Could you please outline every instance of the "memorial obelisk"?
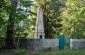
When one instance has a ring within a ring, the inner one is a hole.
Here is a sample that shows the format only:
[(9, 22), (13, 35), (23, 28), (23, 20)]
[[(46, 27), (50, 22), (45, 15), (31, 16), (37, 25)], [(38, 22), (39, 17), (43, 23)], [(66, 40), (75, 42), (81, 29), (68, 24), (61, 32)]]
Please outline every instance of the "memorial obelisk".
[(41, 8), (39, 7), (38, 6), (37, 12), (36, 25), (35, 30), (34, 39), (44, 39), (45, 37), (44, 27), (43, 16), (43, 12)]

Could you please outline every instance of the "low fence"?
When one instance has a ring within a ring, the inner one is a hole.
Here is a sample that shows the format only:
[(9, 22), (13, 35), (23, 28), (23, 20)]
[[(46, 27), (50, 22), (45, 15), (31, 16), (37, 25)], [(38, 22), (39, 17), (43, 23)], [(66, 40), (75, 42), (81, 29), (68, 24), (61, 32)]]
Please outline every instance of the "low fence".
[[(17, 47), (18, 46), (22, 48), (26, 48), (30, 50), (38, 51), (48, 49), (54, 50), (58, 50), (59, 48), (59, 40), (57, 39), (28, 39), (22, 38), (24, 39), (20, 39), (18, 42), (18, 39), (15, 39), (15, 46)], [(68, 41), (66, 42), (70, 45), (67, 45), (71, 48), (69, 49), (78, 49), (85, 48), (85, 39), (70, 39), (70, 41)], [(5, 39), (0, 39), (0, 47), (5, 46)], [(69, 39), (68, 39), (68, 40), (69, 40)]]
[[(25, 39), (21, 39), (20, 41), (20, 45), (21, 47), (25, 47), (25, 45), (28, 49), (36, 51), (40, 50), (49, 49), (50, 48), (52, 50), (58, 50), (59, 48), (59, 43), (58, 39), (27, 39), (25, 43)], [(23, 45), (23, 43), (24, 43), (24, 44)]]
[(70, 49), (80, 49), (85, 48), (85, 39), (70, 39)]
[[(26, 48), (30, 50), (38, 51), (46, 49), (57, 50), (59, 49), (59, 40), (57, 39), (26, 39), (25, 38), (18, 40), (19, 39), (15, 39), (15, 43), (14, 41), (16, 48), (19, 44), (19, 47), (24, 48)], [(5, 39), (0, 39), (0, 44), (1, 42), (2, 46), (5, 46), (4, 42), (5, 44)], [(19, 43), (18, 44), (18, 42), (19, 42)]]

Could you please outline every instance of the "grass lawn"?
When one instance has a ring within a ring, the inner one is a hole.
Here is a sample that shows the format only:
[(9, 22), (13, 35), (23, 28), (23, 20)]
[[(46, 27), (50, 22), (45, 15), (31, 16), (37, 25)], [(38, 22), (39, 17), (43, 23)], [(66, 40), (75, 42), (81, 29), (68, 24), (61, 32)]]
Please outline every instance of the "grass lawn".
[(85, 49), (75, 50), (63, 49), (65, 50), (53, 51), (48, 51), (37, 53), (40, 55), (85, 55)]
[(0, 51), (0, 55), (85, 55), (85, 49), (73, 50), (67, 49), (54, 51), (48, 50), (39, 52), (35, 52), (27, 50), (22, 49), (19, 49), (15, 50), (10, 50)]

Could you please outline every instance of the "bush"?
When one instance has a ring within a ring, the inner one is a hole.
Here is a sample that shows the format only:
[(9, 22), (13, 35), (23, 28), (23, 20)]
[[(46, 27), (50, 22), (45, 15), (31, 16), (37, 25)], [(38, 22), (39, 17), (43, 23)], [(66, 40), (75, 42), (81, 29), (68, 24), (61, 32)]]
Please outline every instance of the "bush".
[(26, 55), (26, 51), (25, 53), (26, 50), (25, 49), (17, 48), (18, 49), (14, 49), (13, 54), (14, 55)]

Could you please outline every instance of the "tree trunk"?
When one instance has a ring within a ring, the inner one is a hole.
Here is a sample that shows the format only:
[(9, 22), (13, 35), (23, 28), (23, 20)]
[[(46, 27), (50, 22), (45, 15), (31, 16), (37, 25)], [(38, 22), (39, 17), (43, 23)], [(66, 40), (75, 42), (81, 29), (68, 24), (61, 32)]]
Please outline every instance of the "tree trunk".
[(6, 48), (14, 48), (13, 37), (14, 30), (13, 32), (14, 28), (14, 23), (12, 22), (13, 20), (12, 19), (12, 15), (9, 15), (9, 22), (10, 22), (8, 26), (7, 26), (6, 39), (5, 44)]
[(9, 16), (9, 18), (8, 23), (9, 21), (7, 28), (6, 35), (5, 44), (5, 48), (10, 49), (14, 48), (14, 46), (15, 48), (13, 39), (14, 35), (13, 36), (14, 32), (14, 14), (16, 13), (17, 1), (18, 0), (11, 0), (11, 6)]

